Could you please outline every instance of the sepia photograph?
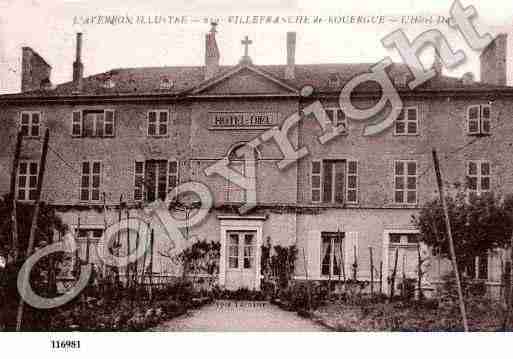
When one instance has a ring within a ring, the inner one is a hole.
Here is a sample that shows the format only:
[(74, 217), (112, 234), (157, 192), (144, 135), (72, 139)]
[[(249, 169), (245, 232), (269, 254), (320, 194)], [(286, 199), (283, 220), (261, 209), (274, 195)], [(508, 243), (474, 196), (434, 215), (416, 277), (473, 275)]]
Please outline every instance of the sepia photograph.
[[(299, 0), (231, 2), (227, 0), (197, 1), (0, 0), (0, 344), (33, 342), (33, 353), (79, 352), (97, 340), (113, 340), (129, 352), (135, 337), (169, 344), (183, 333), (223, 333), (229, 335), (220, 347), (241, 339), (240, 345), (256, 346), (252, 336), (234, 336), (234, 332), (286, 335), (299, 347), (315, 337), (336, 339), (339, 348), (322, 355), (334, 355), (354, 340), (364, 346), (385, 348), (382, 334), (396, 332), (397, 345), (414, 339), (401, 352), (408, 355), (443, 332), (448, 339), (466, 332), (497, 333), (506, 341), (513, 330), (513, 4), (507, 1), (442, 0), (428, 3), (415, 0), (341, 2)], [(187, 338), (193, 347), (200, 337)]]

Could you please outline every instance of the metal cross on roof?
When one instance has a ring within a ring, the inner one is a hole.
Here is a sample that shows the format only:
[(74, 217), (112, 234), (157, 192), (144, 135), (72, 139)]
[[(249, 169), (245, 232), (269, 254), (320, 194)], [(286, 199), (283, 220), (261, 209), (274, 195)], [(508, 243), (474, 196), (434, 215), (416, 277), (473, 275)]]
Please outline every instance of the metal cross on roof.
[(248, 48), (251, 43), (252, 45), (252, 40), (249, 40), (248, 36), (245, 36), (244, 40), (241, 41), (241, 44), (244, 45), (245, 49), (244, 50), (244, 57), (247, 58), (248, 56)]

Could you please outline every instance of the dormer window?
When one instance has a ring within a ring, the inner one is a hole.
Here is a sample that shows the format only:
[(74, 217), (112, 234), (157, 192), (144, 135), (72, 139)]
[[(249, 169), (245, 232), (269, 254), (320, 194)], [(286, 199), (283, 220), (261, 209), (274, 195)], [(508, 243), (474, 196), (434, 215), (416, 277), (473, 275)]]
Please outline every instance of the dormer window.
[(333, 73), (329, 75), (328, 82), (328, 86), (331, 88), (336, 88), (340, 86), (340, 79), (338, 75), (339, 74)]
[(172, 88), (173, 86), (173, 81), (168, 79), (169, 78), (162, 78), (160, 82), (159, 88), (162, 90), (168, 90)]
[(111, 77), (106, 77), (103, 81), (102, 86), (103, 88), (110, 89), (115, 87), (115, 83), (112, 79)]
[(470, 135), (490, 135), (491, 106), (487, 104), (482, 104), (480, 105), (472, 105), (467, 108), (467, 133)]

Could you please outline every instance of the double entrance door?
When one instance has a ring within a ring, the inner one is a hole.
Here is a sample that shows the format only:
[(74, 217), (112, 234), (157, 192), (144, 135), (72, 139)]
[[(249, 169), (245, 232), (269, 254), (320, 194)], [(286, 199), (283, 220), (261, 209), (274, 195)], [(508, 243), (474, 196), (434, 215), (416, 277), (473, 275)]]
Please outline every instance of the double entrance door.
[(226, 281), (225, 286), (229, 289), (233, 290), (241, 288), (253, 289), (257, 288), (256, 257), (257, 248), (256, 243), (256, 231), (236, 231), (230, 230), (226, 232)]

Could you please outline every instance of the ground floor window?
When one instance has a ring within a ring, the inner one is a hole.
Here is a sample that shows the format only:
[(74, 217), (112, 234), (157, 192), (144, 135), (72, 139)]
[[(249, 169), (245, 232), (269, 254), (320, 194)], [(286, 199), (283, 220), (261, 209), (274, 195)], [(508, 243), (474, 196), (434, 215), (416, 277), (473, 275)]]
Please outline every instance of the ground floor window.
[(322, 240), (321, 247), (321, 274), (325, 276), (337, 276), (341, 274), (343, 263), (343, 246), (344, 232), (321, 232), (321, 239)]
[(463, 265), (463, 268), (460, 269), (461, 273), (468, 279), (481, 280), (488, 280), (488, 253), (486, 252), (477, 256), (466, 259)]

